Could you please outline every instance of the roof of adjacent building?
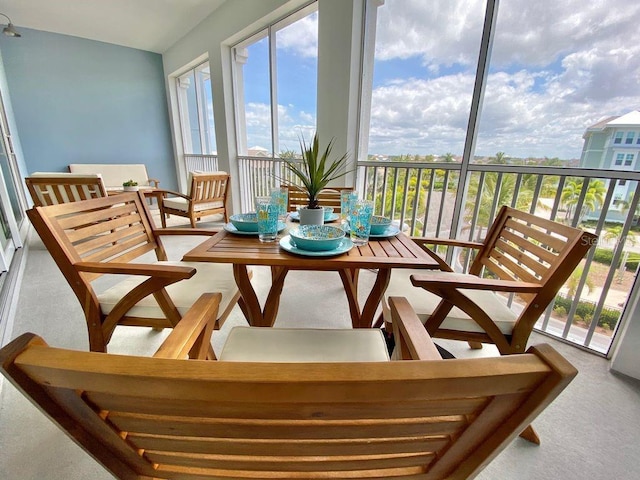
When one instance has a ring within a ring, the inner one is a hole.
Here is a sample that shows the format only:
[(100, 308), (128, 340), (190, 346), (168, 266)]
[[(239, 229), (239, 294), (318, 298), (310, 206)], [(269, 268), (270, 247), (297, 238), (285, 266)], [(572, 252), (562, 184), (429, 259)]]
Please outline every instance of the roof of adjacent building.
[(611, 116), (599, 121), (591, 126), (587, 127), (585, 134), (596, 131), (602, 131), (607, 128), (626, 127), (636, 127), (640, 126), (640, 111), (634, 110), (623, 115), (617, 116)]

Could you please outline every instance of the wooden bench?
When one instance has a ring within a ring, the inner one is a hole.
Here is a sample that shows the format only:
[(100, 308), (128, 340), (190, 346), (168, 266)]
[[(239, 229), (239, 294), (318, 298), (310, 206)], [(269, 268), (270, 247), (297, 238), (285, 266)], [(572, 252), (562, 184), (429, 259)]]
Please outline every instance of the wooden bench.
[(124, 182), (131, 180), (137, 182), (140, 189), (146, 189), (159, 188), (160, 181), (154, 178), (148, 176), (147, 169), (145, 164), (69, 164), (69, 172), (81, 174), (100, 174), (102, 177), (108, 192), (113, 191), (122, 191)]
[(405, 357), (413, 360), (362, 363), (285, 363), (182, 360), (203, 323), (197, 315), (187, 314), (167, 339), (154, 359), (51, 348), (35, 334), (24, 334), (0, 350), (1, 371), (33, 403), (116, 478), (129, 480), (176, 479), (402, 479), (459, 480), (473, 478), (568, 385), (577, 371), (548, 344), (533, 348), (526, 354), (480, 359), (432, 360), (435, 348), (407, 302), (390, 300)]

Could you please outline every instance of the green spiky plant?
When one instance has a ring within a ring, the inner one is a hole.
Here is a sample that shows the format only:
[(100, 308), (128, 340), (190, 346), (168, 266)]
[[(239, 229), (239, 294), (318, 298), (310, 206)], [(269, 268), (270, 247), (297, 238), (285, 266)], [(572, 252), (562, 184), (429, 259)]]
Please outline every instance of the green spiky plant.
[(348, 157), (346, 153), (339, 158), (329, 162), (329, 157), (333, 147), (335, 139), (331, 140), (322, 154), (320, 154), (318, 133), (316, 133), (313, 138), (309, 146), (303, 136), (300, 141), (302, 156), (301, 166), (292, 160), (287, 160), (284, 165), (287, 170), (298, 178), (303, 185), (299, 188), (307, 192), (309, 200), (308, 208), (313, 209), (320, 208), (318, 204), (318, 195), (330, 182), (345, 175), (350, 172), (346, 169)]

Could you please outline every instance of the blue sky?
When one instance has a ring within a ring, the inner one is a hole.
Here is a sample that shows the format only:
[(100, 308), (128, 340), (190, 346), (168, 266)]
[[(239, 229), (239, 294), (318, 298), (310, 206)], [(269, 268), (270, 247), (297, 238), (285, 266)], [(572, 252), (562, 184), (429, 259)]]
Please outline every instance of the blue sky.
[[(586, 3), (581, 0), (502, 0), (500, 4), (497, 28), (475, 154), (493, 155), (500, 150), (513, 157), (539, 157), (580, 158), (584, 129), (604, 117), (623, 114), (640, 106), (640, 3), (623, 0), (596, 0)], [(450, 152), (459, 156), (462, 152), (474, 79), (485, 5), (485, 0), (387, 0), (379, 7), (372, 98), (369, 153), (439, 155)], [(278, 105), (281, 143), (296, 150), (299, 132), (311, 132), (315, 123), (315, 36), (317, 18), (315, 13), (278, 33)], [(271, 143), (264, 135), (268, 111), (267, 49), (265, 43), (253, 46), (245, 71), (247, 110), (250, 136), (249, 145)]]

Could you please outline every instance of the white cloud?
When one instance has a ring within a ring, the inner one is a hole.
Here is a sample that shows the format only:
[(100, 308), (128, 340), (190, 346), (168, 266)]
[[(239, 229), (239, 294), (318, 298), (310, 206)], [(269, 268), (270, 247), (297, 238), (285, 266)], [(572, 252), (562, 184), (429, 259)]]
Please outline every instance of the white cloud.
[[(490, 75), (487, 82), (476, 152), (487, 156), (501, 150), (512, 156), (545, 156), (565, 158), (579, 158), (585, 128), (606, 116), (625, 113), (640, 107), (640, 2), (610, 0), (606, 2), (509, 0), (500, 2), (496, 36), (494, 40)], [(377, 60), (405, 59), (425, 68), (431, 78), (386, 77), (372, 93), (370, 153), (461, 153), (466, 130), (483, 18), (484, 0), (439, 1), (387, 0), (379, 10), (376, 55)]]
[(297, 21), (281, 30), (276, 33), (277, 48), (289, 50), (300, 56), (308, 58), (313, 58), (317, 57), (318, 18), (317, 11)]
[[(299, 150), (299, 137), (311, 138), (316, 127), (316, 119), (314, 115), (304, 111), (296, 111), (294, 105), (278, 105), (278, 118), (279, 150)], [(269, 104), (261, 103), (248, 103), (245, 107), (247, 145), (257, 146), (271, 150), (271, 113)]]

